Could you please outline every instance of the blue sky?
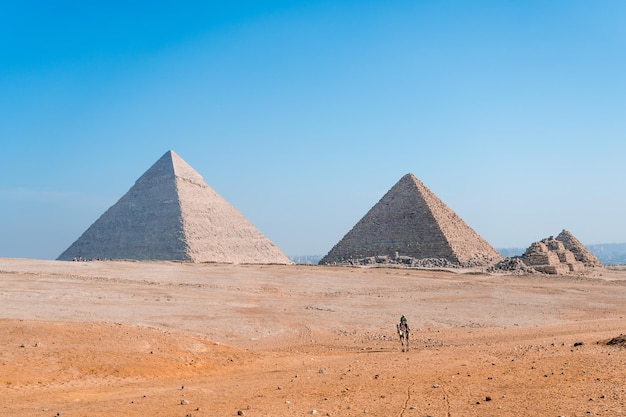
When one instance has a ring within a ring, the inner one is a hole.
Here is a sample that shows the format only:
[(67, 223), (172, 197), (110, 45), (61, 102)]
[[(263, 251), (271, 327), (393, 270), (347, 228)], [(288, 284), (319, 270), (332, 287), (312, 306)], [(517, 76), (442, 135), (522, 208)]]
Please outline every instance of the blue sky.
[(0, 166), (0, 257), (55, 258), (133, 185), (135, 180), (170, 148), (179, 154), (220, 194), (288, 255), (324, 255), (405, 173), (413, 173), (494, 247), (526, 247), (532, 242), (568, 229), (585, 244), (625, 242), (626, 176), (626, 2), (618, 1), (308, 1), (154, 2), (10, 1), (0, 4), (0, 134), (3, 162)]

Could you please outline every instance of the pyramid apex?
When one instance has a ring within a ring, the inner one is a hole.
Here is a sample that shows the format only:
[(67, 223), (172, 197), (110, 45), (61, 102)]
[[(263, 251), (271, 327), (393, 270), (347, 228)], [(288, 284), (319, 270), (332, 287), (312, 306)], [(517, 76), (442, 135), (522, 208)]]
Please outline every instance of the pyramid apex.
[(195, 183), (203, 185), (204, 181), (201, 175), (196, 171), (181, 157), (174, 151), (170, 149), (163, 154), (137, 181), (137, 183), (148, 181), (152, 181), (157, 178), (183, 178)]
[(159, 159), (161, 159), (168, 156), (176, 155), (176, 153), (171, 149), (167, 150)]
[(420, 184), (422, 184), (422, 183), (414, 174), (409, 172), (410, 173), (405, 174), (400, 180), (400, 181), (407, 180)]
[(159, 161), (163, 159), (170, 159), (172, 160), (177, 157), (177, 158), (181, 158), (180, 157), (173, 149), (168, 149), (159, 159)]

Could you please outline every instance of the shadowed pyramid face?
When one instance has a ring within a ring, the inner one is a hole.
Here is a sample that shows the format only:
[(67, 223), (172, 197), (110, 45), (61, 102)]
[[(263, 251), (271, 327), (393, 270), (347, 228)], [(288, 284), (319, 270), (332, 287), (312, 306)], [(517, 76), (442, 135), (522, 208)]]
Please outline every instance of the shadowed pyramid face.
[(396, 255), (418, 259), (436, 258), (443, 259), (456, 264), (489, 264), (501, 259), (500, 255), (412, 174), (407, 174), (398, 181), (383, 197), (320, 262), (328, 264), (379, 256), (395, 257)]
[(76, 258), (95, 259), (172, 260), (200, 262), (251, 263), (291, 263), (283, 253), (208, 185), (198, 173), (173, 151), (168, 151), (138, 179), (132, 188), (114, 205), (110, 208), (71, 245), (58, 259), (69, 260)]

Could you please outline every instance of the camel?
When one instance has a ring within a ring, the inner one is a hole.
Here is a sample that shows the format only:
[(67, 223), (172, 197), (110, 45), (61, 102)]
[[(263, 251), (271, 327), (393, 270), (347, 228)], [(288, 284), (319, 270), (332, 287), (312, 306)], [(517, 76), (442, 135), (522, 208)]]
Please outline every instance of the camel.
[[(402, 346), (402, 351), (404, 352), (409, 350), (409, 341), (410, 329), (407, 322), (405, 318), (403, 317), (404, 319), (405, 320), (401, 320), (401, 322), (397, 324), (397, 330)], [(405, 349), (405, 345), (406, 343), (406, 347)]]

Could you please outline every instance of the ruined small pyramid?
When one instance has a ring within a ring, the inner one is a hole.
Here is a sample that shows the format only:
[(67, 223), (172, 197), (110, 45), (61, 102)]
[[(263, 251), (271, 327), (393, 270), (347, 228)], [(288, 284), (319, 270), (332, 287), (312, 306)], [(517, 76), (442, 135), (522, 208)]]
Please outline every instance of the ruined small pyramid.
[(382, 198), (331, 250), (325, 257), (320, 260), (320, 264), (334, 264), (353, 263), (366, 258), (376, 257), (424, 259), (443, 259), (451, 263), (463, 266), (476, 266), (492, 264), (502, 259), (501, 255), (412, 174), (407, 174), (400, 179)]
[(59, 256), (57, 260), (88, 259), (168, 260), (195, 262), (244, 263), (263, 264), (275, 263), (286, 264), (292, 263), (275, 245), (264, 236), (238, 211), (213, 190), (198, 173), (173, 151), (168, 151), (134, 183), (131, 189), (103, 214), (64, 252)]
[(526, 250), (522, 256), (524, 264), (531, 267), (536, 271), (549, 274), (559, 274), (564, 275), (583, 271), (584, 267), (583, 263), (576, 260), (574, 254), (566, 248), (563, 242), (551, 236), (538, 242), (534, 242)]
[(592, 253), (570, 232), (564, 229), (555, 239), (563, 242), (565, 248), (573, 253), (576, 260), (583, 263), (585, 267), (602, 267), (602, 264), (596, 256)]

